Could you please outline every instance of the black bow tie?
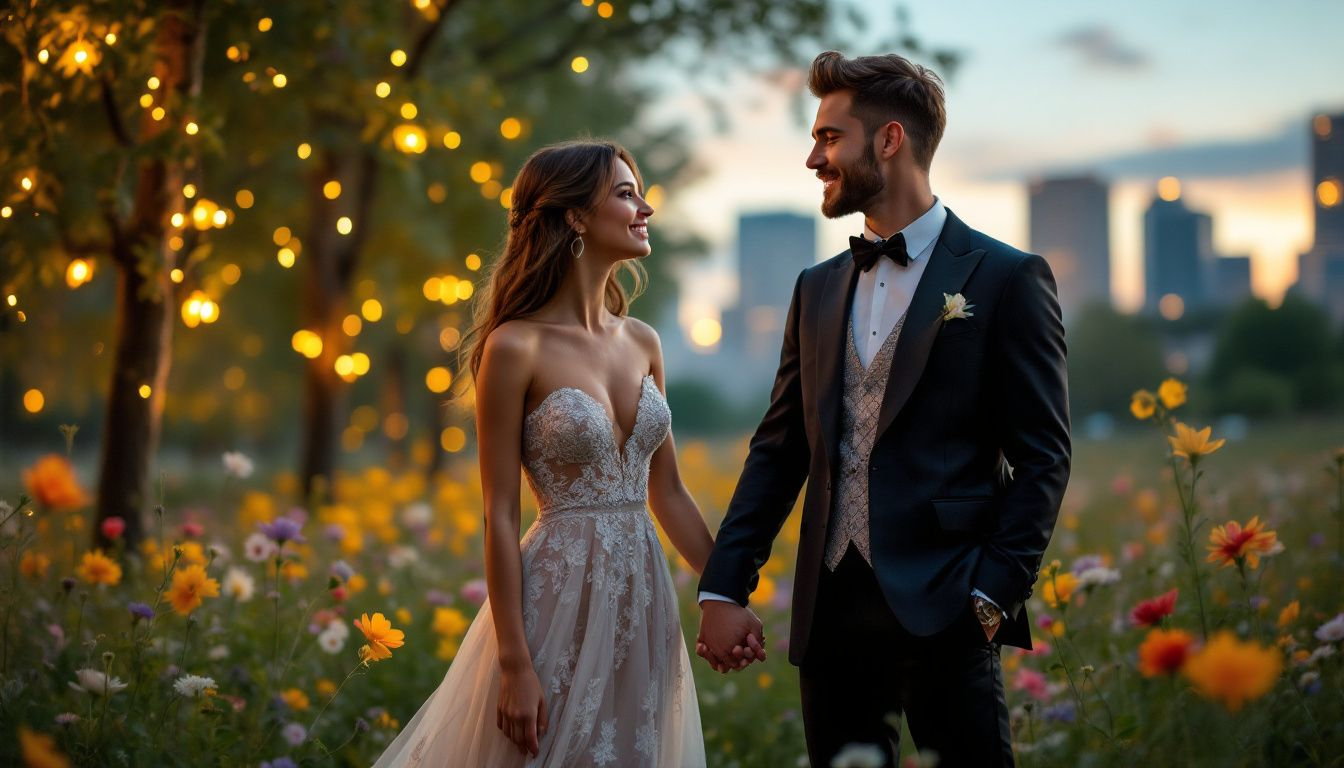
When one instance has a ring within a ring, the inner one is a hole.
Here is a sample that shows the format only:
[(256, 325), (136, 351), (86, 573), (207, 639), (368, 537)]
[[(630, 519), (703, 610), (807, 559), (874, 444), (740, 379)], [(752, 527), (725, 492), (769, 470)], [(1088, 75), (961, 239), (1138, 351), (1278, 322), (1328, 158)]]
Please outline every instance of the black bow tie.
[(898, 233), (883, 241), (873, 242), (861, 237), (850, 237), (851, 250), (856, 266), (863, 272), (869, 271), (877, 262), (880, 257), (885, 256), (891, 259), (897, 264), (903, 267), (907, 266), (910, 260), (906, 248), (905, 238), (902, 233)]

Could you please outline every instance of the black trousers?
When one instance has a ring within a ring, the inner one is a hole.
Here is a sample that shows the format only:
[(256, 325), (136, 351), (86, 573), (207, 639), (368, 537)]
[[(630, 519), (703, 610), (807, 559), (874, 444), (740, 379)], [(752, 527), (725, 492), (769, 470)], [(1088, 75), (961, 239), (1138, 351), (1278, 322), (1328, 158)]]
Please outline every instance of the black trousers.
[(987, 641), (974, 614), (969, 593), (963, 618), (933, 637), (915, 637), (904, 630), (886, 603), (871, 567), (851, 545), (834, 573), (823, 567), (807, 655), (800, 667), (802, 707), (809, 758), (814, 768), (827, 768), (848, 743), (876, 745), (886, 753), (886, 766), (898, 766), (902, 715), (906, 720), (917, 748), (937, 752), (941, 768), (1014, 765), (1010, 730), (998, 646)]

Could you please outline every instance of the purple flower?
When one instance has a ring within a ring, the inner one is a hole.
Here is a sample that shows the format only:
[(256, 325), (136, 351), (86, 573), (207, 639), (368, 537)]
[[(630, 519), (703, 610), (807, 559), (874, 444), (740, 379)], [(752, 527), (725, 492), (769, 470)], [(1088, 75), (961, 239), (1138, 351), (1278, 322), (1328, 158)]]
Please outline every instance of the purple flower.
[(282, 756), (270, 761), (264, 761), (260, 764), (260, 768), (297, 768), (297, 764), (290, 758), (286, 756)]
[(332, 575), (344, 582), (349, 580), (354, 574), (352, 567), (343, 560), (338, 560), (333, 562), (330, 568), (331, 575)]
[(1104, 567), (1105, 563), (1100, 555), (1092, 554), (1088, 554), (1080, 557), (1073, 562), (1070, 569), (1075, 576), (1083, 572), (1091, 569)]
[(141, 619), (148, 620), (152, 619), (155, 615), (153, 610), (148, 604), (140, 602), (132, 602), (127, 605), (129, 611), (137, 621)]
[(332, 523), (325, 526), (323, 533), (325, 538), (334, 542), (338, 542), (344, 539), (347, 535), (344, 527), (338, 523)]
[(1076, 710), (1074, 702), (1070, 701), (1064, 701), (1057, 704), (1049, 706), (1043, 709), (1041, 713), (1042, 717), (1047, 721), (1073, 723), (1076, 717)]
[(360, 732), (367, 732), (371, 729), (368, 721), (361, 717), (357, 717), (355, 723), (356, 730)]
[(448, 606), (453, 603), (453, 599), (451, 595), (439, 590), (431, 589), (426, 594), (426, 600), (429, 605), (438, 607), (443, 606)]
[(300, 746), (307, 738), (307, 732), (303, 724), (292, 722), (285, 725), (282, 731), (283, 738), (292, 746)]
[(259, 523), (258, 527), (260, 531), (279, 545), (283, 546), (286, 542), (291, 541), (301, 543), (305, 540), (301, 534), (301, 523), (291, 518), (282, 516), (277, 518), (269, 524)]
[(1321, 549), (1325, 544), (1326, 539), (1324, 534), (1320, 532), (1313, 532), (1308, 538), (1308, 545), (1313, 549)]

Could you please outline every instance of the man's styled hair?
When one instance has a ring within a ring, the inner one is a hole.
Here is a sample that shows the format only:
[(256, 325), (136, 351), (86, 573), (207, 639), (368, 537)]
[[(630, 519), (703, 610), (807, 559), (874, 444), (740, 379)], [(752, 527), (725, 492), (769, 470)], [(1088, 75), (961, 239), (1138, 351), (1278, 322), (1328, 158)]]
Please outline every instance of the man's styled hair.
[(819, 98), (836, 91), (850, 90), (854, 92), (851, 114), (860, 121), (870, 136), (889, 121), (901, 123), (911, 144), (914, 158), (921, 167), (928, 170), (946, 125), (943, 83), (933, 71), (896, 54), (847, 58), (837, 51), (827, 51), (817, 56), (811, 66), (808, 84), (813, 95)]

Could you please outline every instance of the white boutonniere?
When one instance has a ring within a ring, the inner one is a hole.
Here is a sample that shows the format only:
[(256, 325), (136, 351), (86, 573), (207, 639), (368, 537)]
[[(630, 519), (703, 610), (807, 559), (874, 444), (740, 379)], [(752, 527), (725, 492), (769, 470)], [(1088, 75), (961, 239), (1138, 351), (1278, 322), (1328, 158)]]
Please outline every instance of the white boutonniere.
[(945, 302), (943, 308), (942, 319), (945, 321), (956, 319), (962, 319), (972, 317), (973, 313), (968, 311), (976, 306), (968, 303), (965, 297), (959, 293), (951, 295), (943, 294)]

